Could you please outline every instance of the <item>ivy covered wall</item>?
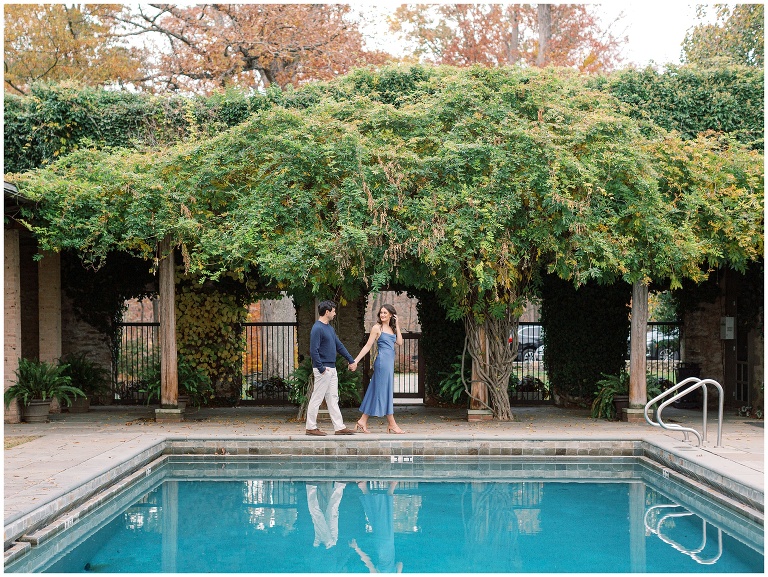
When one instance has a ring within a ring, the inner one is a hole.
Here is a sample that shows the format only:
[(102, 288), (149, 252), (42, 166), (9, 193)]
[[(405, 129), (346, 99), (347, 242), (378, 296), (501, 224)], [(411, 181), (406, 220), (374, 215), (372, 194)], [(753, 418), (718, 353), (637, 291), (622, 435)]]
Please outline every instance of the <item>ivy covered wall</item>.
[(629, 309), (632, 287), (622, 281), (605, 286), (592, 281), (576, 289), (571, 282), (563, 280), (553, 275), (546, 275), (543, 280), (542, 289), (541, 321), (544, 329), (545, 365), (557, 404), (591, 400), (596, 389), (596, 382), (602, 378), (602, 374), (618, 374), (624, 367), (630, 328)]

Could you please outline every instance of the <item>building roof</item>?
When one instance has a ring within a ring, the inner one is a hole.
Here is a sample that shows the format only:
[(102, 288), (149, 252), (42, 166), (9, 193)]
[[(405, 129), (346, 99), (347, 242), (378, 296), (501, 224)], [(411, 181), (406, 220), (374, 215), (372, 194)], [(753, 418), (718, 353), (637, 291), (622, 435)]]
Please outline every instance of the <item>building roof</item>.
[(4, 215), (6, 219), (10, 218), (15, 220), (19, 213), (22, 206), (32, 206), (36, 203), (30, 199), (22, 195), (14, 184), (4, 180)]

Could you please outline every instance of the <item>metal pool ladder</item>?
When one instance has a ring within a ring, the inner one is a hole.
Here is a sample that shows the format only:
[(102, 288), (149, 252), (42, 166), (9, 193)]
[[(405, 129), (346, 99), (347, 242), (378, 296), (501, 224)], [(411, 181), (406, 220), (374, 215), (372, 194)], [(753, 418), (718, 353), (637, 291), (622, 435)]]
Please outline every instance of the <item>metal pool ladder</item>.
[[(669, 430), (675, 430), (683, 432), (685, 442), (689, 442), (688, 433), (692, 433), (698, 439), (698, 447), (707, 442), (707, 385), (711, 384), (715, 386), (719, 393), (717, 432), (717, 442), (716, 447), (722, 447), (722, 427), (724, 398), (722, 386), (716, 381), (709, 379), (700, 379), (696, 377), (689, 377), (668, 389), (645, 404), (644, 415), (646, 420), (650, 425)], [(663, 409), (686, 395), (701, 387), (703, 394), (703, 402), (702, 406), (703, 414), (702, 434), (692, 428), (670, 423), (665, 423), (662, 419), (662, 413)], [(656, 418), (658, 422), (654, 422), (649, 416), (650, 407), (666, 397), (670, 397), (661, 403), (656, 412)]]

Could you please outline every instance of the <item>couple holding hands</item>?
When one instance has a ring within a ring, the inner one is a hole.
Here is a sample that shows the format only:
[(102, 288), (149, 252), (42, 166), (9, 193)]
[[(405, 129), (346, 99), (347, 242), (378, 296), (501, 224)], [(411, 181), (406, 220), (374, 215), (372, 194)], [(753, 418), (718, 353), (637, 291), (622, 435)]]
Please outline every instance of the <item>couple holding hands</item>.
[[(357, 432), (369, 433), (367, 423), (369, 416), (386, 416), (388, 422), (387, 433), (403, 433), (394, 418), (393, 400), (395, 344), (402, 345), (403, 340), (394, 307), (388, 304), (383, 305), (378, 312), (378, 322), (371, 327), (369, 339), (354, 360), (339, 339), (330, 323), (336, 315), (336, 302), (325, 300), (318, 304), (319, 318), (312, 327), (310, 335), (310, 352), (314, 376), (314, 389), (307, 408), (306, 435), (323, 436), (327, 435), (317, 427), (317, 413), (324, 398), (334, 427), (336, 435), (348, 435)], [(376, 341), (378, 346), (378, 354), (374, 363), (374, 371), (360, 409), (363, 414), (353, 431), (345, 426), (338, 403), (338, 378), (336, 368), (336, 353), (341, 354), (349, 363), (350, 370), (355, 371), (358, 363), (368, 352)]]

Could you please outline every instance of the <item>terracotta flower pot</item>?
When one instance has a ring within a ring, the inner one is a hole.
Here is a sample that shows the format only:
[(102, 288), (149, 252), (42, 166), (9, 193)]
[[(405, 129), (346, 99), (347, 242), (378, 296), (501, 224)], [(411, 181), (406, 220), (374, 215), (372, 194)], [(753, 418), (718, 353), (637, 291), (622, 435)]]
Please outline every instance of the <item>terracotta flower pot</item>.
[(32, 399), (29, 404), (23, 407), (22, 412), (22, 420), (29, 423), (44, 423), (48, 422), (48, 415), (50, 410), (51, 400)]

